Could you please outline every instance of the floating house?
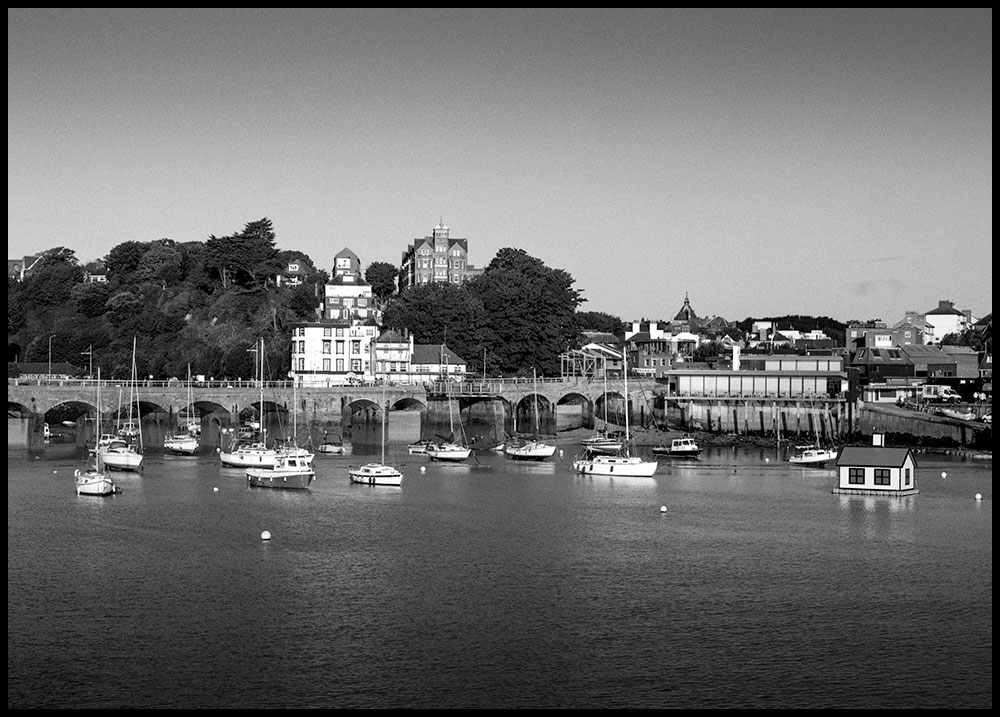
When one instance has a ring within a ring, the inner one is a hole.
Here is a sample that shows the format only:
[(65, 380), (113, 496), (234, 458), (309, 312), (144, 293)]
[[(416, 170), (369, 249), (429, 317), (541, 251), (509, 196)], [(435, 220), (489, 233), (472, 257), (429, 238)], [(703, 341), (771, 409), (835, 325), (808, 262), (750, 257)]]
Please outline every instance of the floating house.
[(884, 435), (877, 433), (873, 435), (873, 446), (844, 446), (837, 459), (838, 485), (832, 492), (840, 494), (883, 496), (906, 496), (918, 494), (915, 479), (916, 462), (911, 450), (907, 448), (888, 448), (884, 446)]

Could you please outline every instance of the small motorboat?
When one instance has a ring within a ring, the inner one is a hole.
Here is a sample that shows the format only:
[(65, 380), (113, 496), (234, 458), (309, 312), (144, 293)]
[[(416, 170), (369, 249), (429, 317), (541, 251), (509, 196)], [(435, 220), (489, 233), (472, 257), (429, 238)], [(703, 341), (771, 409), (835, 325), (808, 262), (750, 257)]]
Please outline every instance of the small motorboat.
[(683, 458), (694, 459), (698, 458), (702, 450), (691, 437), (684, 437), (672, 439), (670, 446), (657, 446), (652, 448), (653, 455), (665, 455), (674, 458)]
[(827, 449), (814, 445), (796, 446), (793, 454), (789, 457), (788, 462), (792, 464), (813, 467), (822, 467), (827, 463), (837, 459), (839, 452), (837, 449)]

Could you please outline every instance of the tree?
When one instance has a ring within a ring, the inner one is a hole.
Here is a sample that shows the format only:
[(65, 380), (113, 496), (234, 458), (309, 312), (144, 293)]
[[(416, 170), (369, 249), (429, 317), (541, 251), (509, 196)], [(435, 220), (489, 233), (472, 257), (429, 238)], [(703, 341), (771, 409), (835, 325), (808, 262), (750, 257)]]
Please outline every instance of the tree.
[(395, 266), (386, 262), (372, 262), (365, 271), (365, 280), (371, 285), (373, 294), (383, 305), (396, 292), (396, 281), (399, 271)]
[(221, 279), (223, 288), (228, 288), (231, 283), (244, 287), (265, 284), (276, 276), (282, 269), (278, 251), (275, 247), (275, 237), (270, 219), (264, 218), (258, 221), (247, 223), (242, 232), (226, 237), (211, 236), (206, 243), (205, 258), (205, 266)]
[(465, 285), (466, 290), (480, 299), (487, 318), (489, 345), (496, 355), (503, 373), (527, 371), (533, 366), (542, 374), (556, 375), (560, 369), (559, 355), (576, 344), (579, 332), (576, 311), (582, 300), (578, 291), (572, 288), (573, 278), (563, 270), (549, 268), (540, 260), (519, 249), (505, 248), (500, 250), (481, 275), (474, 278)]
[(626, 329), (625, 322), (619, 317), (604, 312), (588, 311), (578, 311), (576, 315), (581, 331), (593, 331), (611, 334), (616, 336), (623, 335)]
[(132, 284), (133, 276), (149, 246), (137, 241), (127, 241), (115, 246), (103, 259), (107, 272), (109, 281), (113, 281), (125, 284)]
[(484, 327), (487, 322), (487, 317), (480, 302), (461, 287), (446, 283), (431, 283), (412, 287), (390, 300), (383, 314), (383, 325), (388, 328), (407, 329), (412, 333), (416, 343), (429, 344), (447, 344), (458, 355), (469, 360), (481, 353), (486, 335)]

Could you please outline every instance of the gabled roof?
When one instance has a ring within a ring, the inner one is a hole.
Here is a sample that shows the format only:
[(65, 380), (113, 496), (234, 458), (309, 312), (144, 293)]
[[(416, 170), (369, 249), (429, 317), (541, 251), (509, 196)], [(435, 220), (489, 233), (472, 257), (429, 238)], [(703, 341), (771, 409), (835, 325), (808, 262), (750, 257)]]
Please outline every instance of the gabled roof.
[[(437, 344), (431, 345), (419, 344), (415, 344), (413, 350), (412, 364), (442, 365), (446, 363), (449, 365), (463, 365), (467, 366), (467, 361), (454, 353), (446, 344)], [(446, 360), (442, 361), (442, 356), (446, 357)]]
[(890, 448), (878, 446), (845, 446), (841, 450), (836, 462), (837, 467), (846, 466), (893, 467), (898, 468), (903, 466), (906, 460), (911, 454), (911, 450), (907, 448)]
[(408, 342), (408, 339), (395, 329), (387, 329), (376, 338), (376, 343), (403, 343)]
[(937, 308), (931, 310), (925, 313), (928, 315), (955, 315), (964, 316), (965, 313), (955, 308), (953, 301), (944, 300), (940, 300)]

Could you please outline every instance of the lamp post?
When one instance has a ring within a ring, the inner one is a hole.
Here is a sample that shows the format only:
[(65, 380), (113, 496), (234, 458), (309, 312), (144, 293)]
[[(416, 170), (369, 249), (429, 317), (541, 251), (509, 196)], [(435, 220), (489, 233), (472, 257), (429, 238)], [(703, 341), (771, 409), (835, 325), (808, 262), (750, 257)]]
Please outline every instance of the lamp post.
[(52, 352), (52, 339), (56, 335), (50, 335), (48, 339), (48, 374), (47, 376), (48, 380), (51, 380)]
[(81, 355), (87, 355), (89, 358), (89, 363), (88, 376), (91, 380), (93, 378), (92, 357), (92, 345), (88, 346), (88, 351), (84, 352), (81, 352)]

